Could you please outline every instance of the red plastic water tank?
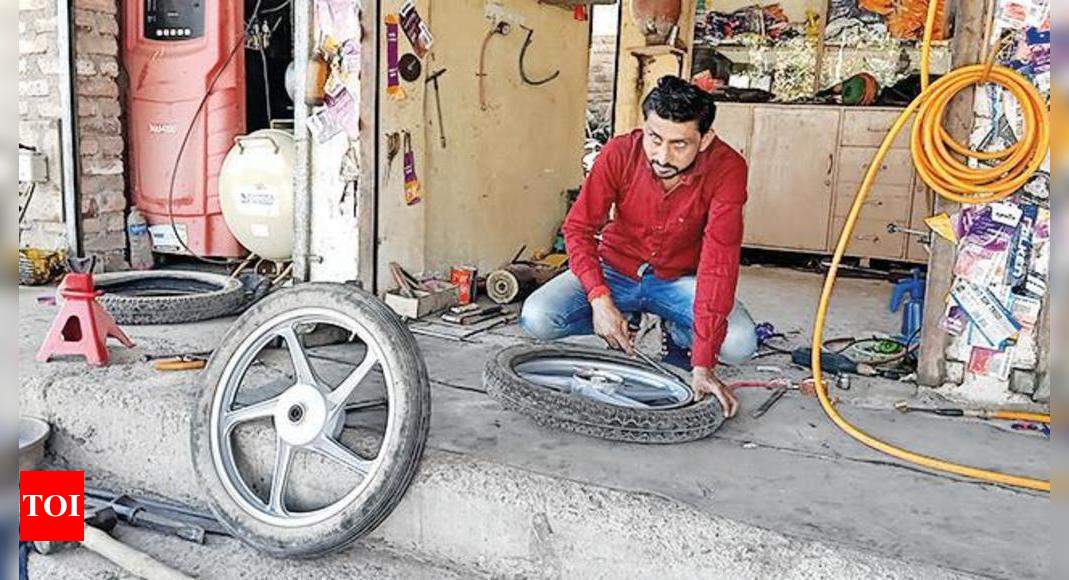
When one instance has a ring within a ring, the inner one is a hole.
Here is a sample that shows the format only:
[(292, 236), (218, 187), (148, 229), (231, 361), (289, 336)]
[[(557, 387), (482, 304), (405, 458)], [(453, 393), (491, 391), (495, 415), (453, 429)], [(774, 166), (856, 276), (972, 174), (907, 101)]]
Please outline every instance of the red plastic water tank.
[[(224, 223), (218, 200), (218, 176), (223, 160), (234, 142), (234, 137), (245, 132), (245, 76), (243, 26), (243, 0), (124, 0), (124, 62), (129, 81), (128, 101), (129, 173), (134, 202), (149, 222), (155, 251), (184, 253), (171, 228), (172, 217), (186, 245), (199, 256), (238, 257), (246, 253)], [(173, 196), (168, 193), (180, 146), (195, 116), (196, 122), (177, 168)], [(199, 116), (197, 111), (215, 75), (220, 74)]]

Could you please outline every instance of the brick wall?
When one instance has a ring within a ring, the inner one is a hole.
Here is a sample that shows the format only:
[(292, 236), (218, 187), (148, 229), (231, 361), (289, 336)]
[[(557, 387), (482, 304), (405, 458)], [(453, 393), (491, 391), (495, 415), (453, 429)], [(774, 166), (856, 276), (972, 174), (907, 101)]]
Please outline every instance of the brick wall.
[(590, 71), (588, 85), (588, 107), (591, 112), (603, 119), (608, 119), (612, 103), (615, 66), (616, 35), (594, 35), (591, 41), (590, 64)]
[[(86, 255), (97, 255), (102, 270), (124, 269), (127, 265), (125, 228), (126, 208), (125, 150), (119, 55), (119, 5), (117, 0), (74, 0), (75, 90), (77, 100), (81, 190), (82, 246)], [(26, 247), (66, 248), (66, 229), (63, 223), (59, 137), (60, 104), (58, 95), (60, 56), (57, 51), (56, 1), (52, 0), (19, 0), (19, 133), (21, 142), (36, 146), (48, 156), (50, 182), (38, 186), (21, 231), (21, 244)]]
[(60, 249), (67, 246), (60, 186), (60, 155), (59, 120), (61, 109), (58, 88), (58, 54), (56, 50), (56, 0), (19, 0), (19, 59), (18, 106), (19, 114), (18, 133), (20, 143), (38, 148), (48, 159), (49, 182), (37, 184), (24, 222), (20, 229), (20, 244), (25, 247)]
[(106, 270), (126, 268), (126, 248), (125, 221), (127, 204), (125, 172), (125, 147), (120, 84), (119, 41), (119, 3), (115, 0), (75, 0), (75, 43), (81, 167), (81, 200), (83, 248), (86, 254), (99, 255)]

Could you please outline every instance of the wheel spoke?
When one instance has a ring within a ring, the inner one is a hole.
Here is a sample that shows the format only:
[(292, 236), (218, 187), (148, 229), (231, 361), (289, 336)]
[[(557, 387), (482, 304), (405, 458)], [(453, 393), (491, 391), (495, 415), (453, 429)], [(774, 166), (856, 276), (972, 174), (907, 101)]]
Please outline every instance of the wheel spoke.
[(298, 382), (323, 388), (313, 372), (310, 362), (298, 335), (295, 329), (295, 324), (291, 324), (280, 331), (279, 335), (285, 340), (296, 376)]
[(276, 454), (268, 503), (268, 510), (280, 515), (287, 514), (284, 503), (284, 497), (292, 459), (294, 452), (294, 447), (279, 438), (276, 445)]
[(223, 414), (221, 421), (224, 436), (228, 435), (238, 424), (253, 420), (272, 416), (276, 409), (278, 398), (274, 397), (263, 401), (235, 409)]
[(329, 394), (327, 398), (329, 403), (336, 409), (342, 409), (345, 403), (359, 384), (363, 381), (378, 362), (372, 351), (368, 349), (362, 362), (344, 379), (340, 385)]
[(326, 435), (322, 435), (309, 444), (308, 448), (324, 456), (337, 461), (356, 473), (365, 476), (369, 473), (372, 462), (360, 456), (353, 451)]

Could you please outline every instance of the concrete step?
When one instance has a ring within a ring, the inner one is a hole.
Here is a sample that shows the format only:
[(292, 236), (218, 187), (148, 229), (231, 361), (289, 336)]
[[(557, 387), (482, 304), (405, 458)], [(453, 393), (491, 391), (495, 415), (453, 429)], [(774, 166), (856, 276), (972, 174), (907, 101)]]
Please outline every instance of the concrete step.
[[(619, 490), (545, 475), (434, 448), (433, 440), (416, 481), (393, 515), (368, 540), (372, 543), (473, 573), (505, 577), (549, 578), (576, 577), (694, 578), (716, 576), (746, 578), (878, 577), (891, 578), (953, 578), (963, 574), (934, 565), (903, 561), (815, 539), (796, 537), (709, 514), (656, 494)], [(54, 426), (50, 458), (56, 463), (84, 470), (95, 485), (162, 496), (204, 507), (189, 461), (189, 415), (196, 392), (195, 375), (158, 373), (146, 364), (120, 360), (115, 364), (86, 377), (82, 363), (54, 363), (24, 375), (20, 396), (22, 413), (43, 417)], [(313, 463), (306, 466), (312, 474), (297, 491), (298, 495), (330, 492), (331, 468)], [(228, 556), (197, 570), (206, 577), (240, 577)], [(366, 543), (328, 561), (358, 566)], [(199, 548), (183, 546), (180, 562), (199, 558)], [(305, 564), (277, 563), (289, 571)], [(272, 443), (265, 440), (259, 451), (270, 453)], [(239, 558), (256, 560), (243, 551)]]
[[(449, 580), (480, 577), (472, 571), (459, 571), (438, 563), (418, 559), (380, 547), (364, 545), (356, 547), (347, 552), (313, 560), (280, 560), (268, 558), (235, 539), (223, 537), (209, 537), (204, 545), (197, 545), (178, 539), (120, 524), (112, 533), (114, 537), (180, 572), (200, 579), (247, 579), (284, 578), (288, 580), (318, 580), (328, 578), (362, 578), (412, 580)], [(77, 548), (46, 556), (31, 553), (28, 564), (30, 580), (124, 580), (136, 578), (117, 565), (86, 549)]]

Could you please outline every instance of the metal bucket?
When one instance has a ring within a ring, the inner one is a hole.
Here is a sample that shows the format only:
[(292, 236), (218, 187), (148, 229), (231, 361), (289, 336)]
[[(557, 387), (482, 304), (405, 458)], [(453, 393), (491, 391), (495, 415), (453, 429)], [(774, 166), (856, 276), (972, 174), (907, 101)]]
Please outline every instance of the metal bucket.
[(45, 452), (45, 444), (50, 434), (51, 429), (48, 423), (40, 419), (32, 417), (20, 417), (18, 424), (18, 436), (19, 444), (18, 467), (20, 471), (36, 469), (43, 460)]

